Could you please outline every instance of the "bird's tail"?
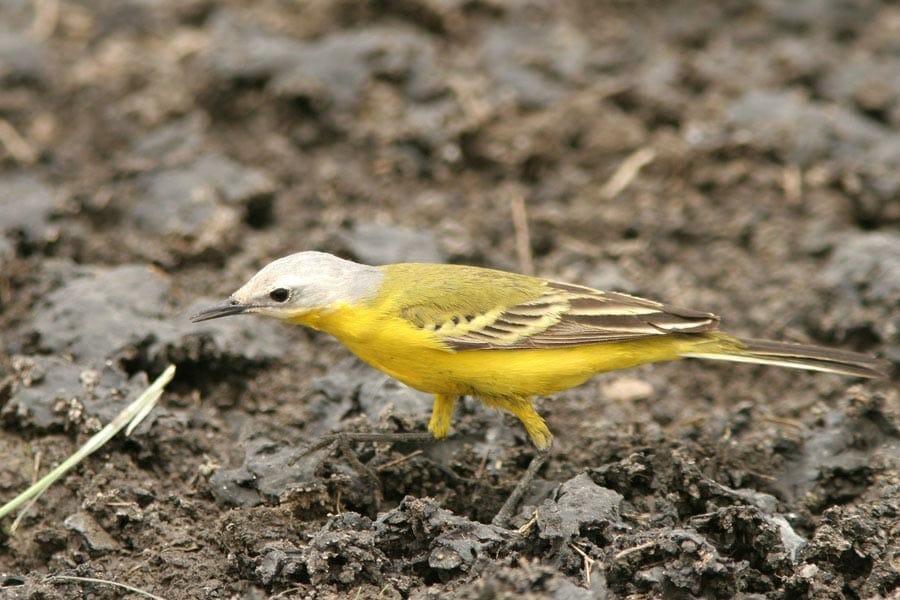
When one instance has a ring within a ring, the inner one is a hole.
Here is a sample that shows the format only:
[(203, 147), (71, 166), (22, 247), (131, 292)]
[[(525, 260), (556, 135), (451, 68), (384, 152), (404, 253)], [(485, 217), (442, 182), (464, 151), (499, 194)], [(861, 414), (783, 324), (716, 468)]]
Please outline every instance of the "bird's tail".
[(841, 374), (850, 376), (868, 378), (885, 378), (887, 373), (886, 365), (881, 361), (865, 354), (816, 346), (774, 341), (751, 339), (740, 339), (718, 333), (712, 339), (713, 343), (702, 343), (681, 353), (682, 357), (687, 357), (780, 366), (784, 367)]

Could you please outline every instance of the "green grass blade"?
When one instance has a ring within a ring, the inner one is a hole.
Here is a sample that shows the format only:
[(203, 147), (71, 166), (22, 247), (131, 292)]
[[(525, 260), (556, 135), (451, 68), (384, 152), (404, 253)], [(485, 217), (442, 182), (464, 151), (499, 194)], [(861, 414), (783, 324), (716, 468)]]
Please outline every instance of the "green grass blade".
[(0, 520), (12, 513), (25, 503), (41, 494), (58, 479), (92, 453), (103, 446), (106, 442), (128, 425), (126, 434), (130, 434), (133, 429), (142, 421), (158, 401), (164, 388), (173, 378), (175, 371), (175, 365), (169, 365), (165, 370), (141, 395), (118, 415), (107, 425), (93, 436), (80, 448), (54, 469), (18, 496), (0, 508)]

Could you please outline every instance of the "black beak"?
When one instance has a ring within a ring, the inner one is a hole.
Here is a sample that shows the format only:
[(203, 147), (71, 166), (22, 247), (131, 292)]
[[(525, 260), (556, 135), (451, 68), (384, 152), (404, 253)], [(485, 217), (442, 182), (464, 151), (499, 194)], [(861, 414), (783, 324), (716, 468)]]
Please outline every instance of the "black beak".
[(246, 312), (252, 307), (251, 305), (243, 304), (234, 299), (230, 299), (222, 303), (210, 307), (190, 317), (192, 322), (199, 322), (228, 316), (241, 314)]

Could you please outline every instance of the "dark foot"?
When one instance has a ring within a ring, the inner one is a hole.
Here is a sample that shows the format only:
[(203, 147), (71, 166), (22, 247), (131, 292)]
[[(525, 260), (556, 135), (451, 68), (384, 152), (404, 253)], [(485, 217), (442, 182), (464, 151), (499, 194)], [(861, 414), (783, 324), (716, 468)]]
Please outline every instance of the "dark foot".
[(312, 444), (300, 452), (294, 462), (326, 447), (343, 443), (355, 442), (398, 443), (419, 443), (433, 441), (433, 436), (429, 433), (390, 433), (368, 432), (346, 432), (324, 435)]
[(376, 511), (380, 509), (383, 499), (383, 494), (380, 481), (375, 470), (362, 462), (350, 445), (351, 442), (400, 443), (419, 443), (433, 441), (434, 437), (429, 433), (408, 433), (346, 432), (323, 436), (300, 453), (294, 462), (308, 455), (331, 446), (336, 446), (352, 468), (361, 477), (369, 482), (373, 490)]
[(550, 455), (550, 447), (542, 450), (538, 450), (525, 472), (510, 495), (492, 521), (492, 524), (499, 527), (508, 528), (509, 522), (519, 505), (525, 493), (532, 483), (541, 467), (545, 464)]
[(345, 432), (324, 436), (325, 439), (330, 438), (331, 441), (344, 440), (348, 442), (401, 443), (420, 443), (434, 441), (434, 436), (428, 432), (395, 433), (381, 432)]

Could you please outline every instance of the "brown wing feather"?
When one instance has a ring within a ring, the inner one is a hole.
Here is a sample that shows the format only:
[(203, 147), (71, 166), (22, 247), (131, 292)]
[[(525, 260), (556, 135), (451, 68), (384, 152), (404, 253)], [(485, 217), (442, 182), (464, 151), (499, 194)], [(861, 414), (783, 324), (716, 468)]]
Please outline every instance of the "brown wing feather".
[(589, 288), (564, 283), (548, 282), (543, 296), (489, 315), (467, 331), (456, 330), (440, 337), (453, 350), (552, 348), (620, 341), (680, 333), (697, 333), (716, 330), (719, 318), (714, 314), (675, 307), (621, 293), (603, 292)]

